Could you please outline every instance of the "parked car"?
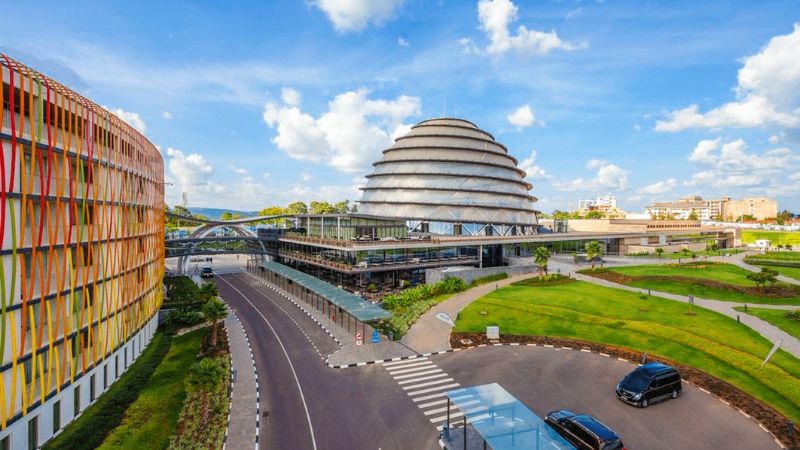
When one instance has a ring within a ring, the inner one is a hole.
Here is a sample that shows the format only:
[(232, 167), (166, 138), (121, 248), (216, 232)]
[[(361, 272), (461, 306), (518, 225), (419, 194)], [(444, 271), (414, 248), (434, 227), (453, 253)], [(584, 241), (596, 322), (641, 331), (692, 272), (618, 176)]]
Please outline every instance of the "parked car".
[(668, 398), (676, 398), (682, 393), (682, 388), (680, 375), (676, 369), (668, 365), (657, 362), (652, 362), (641, 365), (624, 377), (616, 387), (616, 394), (619, 399), (629, 404), (645, 408), (651, 403)]
[(579, 450), (625, 450), (624, 444), (618, 435), (608, 427), (590, 415), (584, 414), (577, 414), (565, 408), (547, 413), (544, 421)]
[(202, 268), (200, 274), (201, 278), (210, 278), (214, 276), (214, 273), (212, 268), (207, 266)]

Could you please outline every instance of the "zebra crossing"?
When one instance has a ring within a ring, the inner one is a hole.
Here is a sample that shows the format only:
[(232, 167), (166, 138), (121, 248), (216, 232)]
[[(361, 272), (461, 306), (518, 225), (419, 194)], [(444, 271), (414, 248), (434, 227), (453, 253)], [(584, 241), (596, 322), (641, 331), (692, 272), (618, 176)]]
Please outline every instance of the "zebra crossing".
[[(436, 426), (436, 430), (441, 430), (442, 425), (447, 418), (448, 400), (445, 392), (460, 388), (461, 384), (457, 382), (433, 362), (426, 357), (412, 359), (383, 363), (384, 367), (429, 421)], [(477, 412), (486, 407), (478, 400), (470, 400), (465, 397), (460, 400), (460, 404), (469, 408), (469, 413)], [(460, 425), (457, 421), (463, 418), (464, 413), (451, 404), (450, 409), (451, 427)], [(476, 420), (482, 416), (471, 416), (469, 421)]]

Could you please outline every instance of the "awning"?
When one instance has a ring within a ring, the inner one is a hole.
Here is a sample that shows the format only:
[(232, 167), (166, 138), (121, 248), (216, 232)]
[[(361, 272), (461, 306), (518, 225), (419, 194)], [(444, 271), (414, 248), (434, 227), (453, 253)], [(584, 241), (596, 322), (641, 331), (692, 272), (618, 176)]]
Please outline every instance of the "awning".
[(365, 300), (361, 297), (344, 290), (313, 276), (276, 262), (265, 261), (258, 264), (263, 268), (282, 276), (303, 287), (308, 289), (326, 299), (344, 310), (358, 320), (367, 322), (392, 317), (389, 312), (374, 304)]
[(449, 399), (464, 415), (467, 421), (480, 435), (493, 450), (530, 449), (553, 450), (575, 450), (573, 446), (522, 403), (498, 384), (493, 383), (448, 391), (446, 394)]

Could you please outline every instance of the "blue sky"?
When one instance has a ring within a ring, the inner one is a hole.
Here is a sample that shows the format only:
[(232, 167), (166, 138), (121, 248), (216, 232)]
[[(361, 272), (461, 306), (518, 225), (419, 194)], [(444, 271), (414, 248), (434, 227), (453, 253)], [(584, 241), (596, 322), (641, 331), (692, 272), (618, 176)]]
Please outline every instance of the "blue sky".
[(763, 195), (779, 198), (779, 207), (800, 211), (800, 24), (800, 2), (789, 1), (727, 2), (668, 1), (357, 0), (279, 1), (263, 2), (39, 2), (36, 13), (19, 3), (6, 6), (0, 50), (74, 88), (139, 127), (164, 153), (168, 204), (178, 202), (182, 191), (188, 192), (190, 206), (225, 207), (250, 210), (292, 201), (356, 199), (372, 162), (396, 135), (422, 119), (444, 115), (464, 117), (495, 135), (526, 168), (541, 210), (565, 209), (598, 194), (615, 194), (622, 208), (637, 212), (649, 201), (693, 194), (705, 197)]

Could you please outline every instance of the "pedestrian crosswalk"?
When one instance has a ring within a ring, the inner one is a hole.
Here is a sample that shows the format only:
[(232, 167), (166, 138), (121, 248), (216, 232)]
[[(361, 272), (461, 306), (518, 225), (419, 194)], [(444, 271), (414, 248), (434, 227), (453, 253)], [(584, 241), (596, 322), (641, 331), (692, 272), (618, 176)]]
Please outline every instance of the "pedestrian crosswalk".
[[(448, 401), (446, 396), (446, 392), (462, 386), (433, 362), (426, 357), (421, 357), (413, 359), (383, 363), (384, 367), (415, 404), (422, 412), (427, 419), (439, 429), (447, 418)], [(451, 405), (450, 412), (450, 422), (462, 417), (463, 413)]]

